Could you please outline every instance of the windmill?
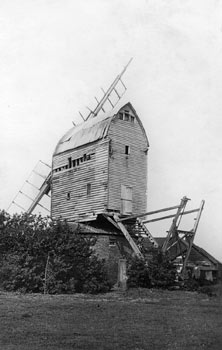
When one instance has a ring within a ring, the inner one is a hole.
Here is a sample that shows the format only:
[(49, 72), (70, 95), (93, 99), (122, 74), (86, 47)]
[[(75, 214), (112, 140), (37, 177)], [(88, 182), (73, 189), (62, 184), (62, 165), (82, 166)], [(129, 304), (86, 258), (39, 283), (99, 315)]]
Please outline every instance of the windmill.
[[(72, 127), (59, 141), (55, 149), (52, 159), (52, 168), (42, 162), (48, 170), (43, 176), (34, 169), (34, 173), (43, 179), (34, 197), (29, 196), (22, 188), (18, 193), (32, 201), (26, 211), (30, 215), (38, 205), (42, 206), (41, 200), (46, 196), (51, 196), (51, 219), (64, 219), (71, 223), (76, 222), (82, 227), (83, 233), (97, 232), (103, 243), (110, 239), (115, 239), (119, 246), (122, 245), (120, 251), (127, 251), (141, 258), (145, 258), (139, 244), (140, 238), (146, 237), (149, 241), (151, 247), (158, 248), (158, 243), (147, 228), (147, 223), (172, 217), (173, 221), (162, 249), (164, 253), (169, 252), (173, 261), (177, 256), (182, 256), (184, 273), (205, 201), (202, 201), (200, 208), (185, 212), (185, 207), (188, 200), (185, 196), (179, 205), (150, 212), (146, 212), (147, 172), (147, 160), (149, 144), (146, 132), (136, 111), (130, 102), (120, 107), (118, 103), (127, 89), (122, 78), (132, 60), (131, 59), (105, 92), (103, 89), (103, 96), (100, 100), (96, 98), (96, 106), (93, 110), (89, 108), (89, 112), (85, 118), (80, 112), (83, 122)], [(179, 226), (182, 215), (198, 212), (194, 227), (189, 231), (180, 230)], [(147, 216), (174, 209), (178, 210), (170, 216), (147, 220)], [(112, 110), (106, 111), (105, 106), (108, 102)], [(16, 198), (13, 200), (13, 204), (21, 207)], [(35, 185), (28, 179), (25, 184)], [(107, 243), (103, 247), (102, 255), (107, 248)]]

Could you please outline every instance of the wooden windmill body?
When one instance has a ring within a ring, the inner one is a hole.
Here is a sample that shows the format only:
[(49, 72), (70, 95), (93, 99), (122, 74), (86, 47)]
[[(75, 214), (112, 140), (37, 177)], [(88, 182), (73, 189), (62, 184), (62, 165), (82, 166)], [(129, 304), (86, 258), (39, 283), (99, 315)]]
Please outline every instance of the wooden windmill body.
[(149, 144), (144, 128), (136, 112), (131, 103), (128, 103), (120, 108), (96, 117), (89, 119), (81, 124), (72, 128), (61, 139), (56, 147), (53, 157), (52, 165), (51, 194), (52, 198), (51, 207), (52, 218), (61, 218), (70, 221), (88, 221), (95, 220), (99, 214), (110, 213), (117, 213), (123, 215), (135, 215), (146, 211), (147, 171), (147, 155)]

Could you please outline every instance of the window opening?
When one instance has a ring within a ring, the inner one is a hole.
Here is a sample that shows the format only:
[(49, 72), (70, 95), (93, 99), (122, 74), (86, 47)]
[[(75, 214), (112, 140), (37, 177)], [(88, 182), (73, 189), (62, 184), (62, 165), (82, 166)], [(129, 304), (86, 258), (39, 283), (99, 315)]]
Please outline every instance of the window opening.
[(71, 196), (69, 191), (67, 194), (67, 200), (70, 200)]
[(116, 239), (111, 237), (109, 239), (109, 246), (111, 247), (116, 246)]
[(119, 119), (122, 120), (124, 119), (123, 114), (121, 111), (119, 114)]
[(125, 112), (125, 121), (129, 121), (129, 113), (127, 112)]
[(55, 169), (53, 169), (53, 172), (64, 171), (62, 170), (70, 169), (74, 167), (78, 166), (86, 161), (87, 161), (91, 160), (94, 153), (90, 154), (85, 154), (81, 157), (76, 159), (72, 159), (72, 157), (68, 157), (67, 160), (67, 164), (66, 164)]
[(126, 145), (125, 148), (125, 154), (128, 155), (130, 154), (130, 146)]
[(130, 116), (132, 124), (133, 122), (134, 124), (135, 118), (134, 116)]

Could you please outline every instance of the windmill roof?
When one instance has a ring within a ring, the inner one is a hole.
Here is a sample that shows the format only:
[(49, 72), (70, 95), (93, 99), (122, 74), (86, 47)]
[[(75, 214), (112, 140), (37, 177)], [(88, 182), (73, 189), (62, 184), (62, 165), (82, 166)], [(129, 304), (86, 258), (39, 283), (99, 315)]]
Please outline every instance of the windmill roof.
[(110, 121), (113, 116), (104, 116), (92, 118), (72, 128), (62, 137), (58, 143), (54, 152), (54, 155), (60, 153), (64, 152), (71, 149), (84, 145), (84, 144), (96, 141), (105, 137), (109, 126)]
[(115, 107), (112, 111), (106, 112), (99, 116), (93, 117), (70, 129), (60, 140), (55, 148), (54, 155), (64, 152), (68, 150), (76, 148), (86, 144), (86, 143), (90, 143), (98, 140), (104, 138), (107, 134), (111, 120), (120, 109)]
[[(121, 107), (117, 106), (109, 112), (105, 112), (101, 115), (96, 116), (91, 118), (72, 128), (61, 138), (56, 147), (54, 152), (54, 156), (57, 154), (85, 145), (85, 144), (97, 141), (107, 136), (108, 131), (111, 121), (116, 115), (120, 109), (128, 107), (132, 109), (136, 116), (140, 125), (143, 130), (145, 137), (147, 138), (146, 134), (141, 122), (134, 109), (130, 102)], [(148, 146), (149, 144), (147, 139)]]

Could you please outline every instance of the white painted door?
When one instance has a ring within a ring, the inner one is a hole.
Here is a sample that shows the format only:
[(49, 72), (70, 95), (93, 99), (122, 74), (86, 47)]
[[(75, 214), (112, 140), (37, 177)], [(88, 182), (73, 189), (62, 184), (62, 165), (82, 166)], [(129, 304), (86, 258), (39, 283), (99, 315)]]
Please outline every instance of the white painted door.
[(126, 214), (132, 214), (132, 187), (123, 185), (121, 185), (121, 213), (125, 215)]

